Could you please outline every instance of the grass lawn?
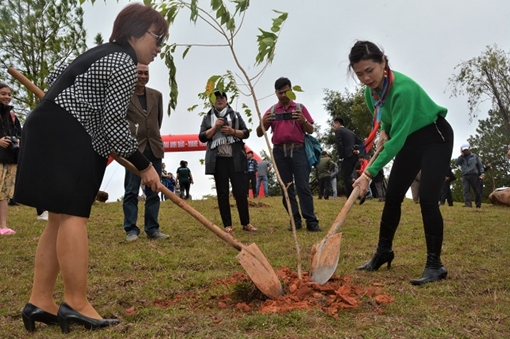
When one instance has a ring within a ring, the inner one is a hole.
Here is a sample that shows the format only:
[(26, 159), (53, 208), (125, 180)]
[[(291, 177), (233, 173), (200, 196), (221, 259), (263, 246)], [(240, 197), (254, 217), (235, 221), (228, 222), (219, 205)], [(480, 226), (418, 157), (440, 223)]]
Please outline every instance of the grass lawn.
[[(367, 297), (362, 299), (359, 308), (339, 311), (337, 320), (319, 309), (312, 311), (295, 310), (284, 314), (261, 314), (255, 310), (245, 312), (232, 307), (219, 307), (218, 297), (232, 293), (235, 299), (243, 286), (218, 283), (219, 279), (226, 279), (245, 270), (234, 257), (239, 253), (170, 201), (162, 201), (160, 213), (161, 232), (170, 234), (170, 239), (149, 241), (144, 234), (135, 242), (127, 244), (122, 226), (123, 216), (121, 203), (94, 204), (89, 226), (90, 265), (88, 295), (91, 302), (104, 317), (118, 317), (122, 324), (105, 330), (90, 332), (81, 327), (72, 327), (70, 334), (62, 334), (58, 326), (47, 327), (37, 322), (35, 334), (27, 334), (22, 323), (20, 313), (30, 294), (36, 245), (45, 223), (36, 219), (35, 209), (23, 206), (9, 207), (8, 225), (18, 232), (15, 236), (0, 236), (0, 287), (0, 338), (278, 338), (510, 338), (510, 208), (484, 204), (481, 209), (462, 208), (458, 201), (453, 207), (441, 206), (445, 223), (445, 237), (442, 260), (449, 272), (447, 280), (419, 287), (410, 285), (409, 280), (420, 277), (424, 267), (426, 251), (419, 206), (408, 200), (404, 201), (401, 223), (394, 241), (395, 259), (390, 270), (384, 266), (377, 272), (359, 272), (354, 269), (369, 260), (376, 247), (382, 203), (370, 200), (361, 206), (355, 204), (341, 228), (343, 233), (340, 260), (336, 272), (340, 277), (351, 276), (354, 284), (363, 287), (381, 284), (383, 292), (395, 298), (394, 302), (380, 306)], [(275, 269), (285, 266), (297, 271), (296, 249), (292, 233), (287, 230), (289, 223), (280, 198), (249, 199), (269, 205), (250, 208), (251, 222), (260, 230), (254, 234), (241, 231), (236, 210), (232, 208), (236, 238), (246, 244), (255, 242)], [(303, 271), (308, 271), (311, 246), (323, 238), (345, 202), (345, 198), (335, 200), (315, 200), (315, 210), (325, 232), (319, 233), (298, 232)], [(188, 202), (208, 219), (222, 226), (215, 199)], [(55, 299), (60, 302), (64, 293), (60, 277), (55, 292)], [(160, 307), (160, 301), (173, 301), (169, 307)], [(138, 221), (144, 222), (141, 208)]]

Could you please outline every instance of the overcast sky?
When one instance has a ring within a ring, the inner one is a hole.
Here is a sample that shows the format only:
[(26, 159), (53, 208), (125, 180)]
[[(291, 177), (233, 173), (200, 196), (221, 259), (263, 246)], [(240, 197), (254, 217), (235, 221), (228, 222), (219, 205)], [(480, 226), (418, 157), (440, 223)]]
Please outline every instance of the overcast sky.
[[(454, 67), (461, 62), (481, 55), (488, 45), (496, 44), (505, 51), (510, 52), (510, 0), (463, 1), (459, 0), (431, 0), (425, 1), (403, 0), (371, 1), (323, 0), (252, 0), (242, 31), (235, 40), (241, 63), (252, 76), (258, 72), (253, 63), (257, 52), (256, 37), (259, 27), (269, 31), (274, 15), (273, 9), (290, 13), (281, 34), (274, 61), (257, 84), (256, 90), (260, 108), (264, 111), (277, 101), (274, 95), (274, 81), (281, 76), (289, 77), (294, 84), (302, 86), (304, 93), (298, 93), (297, 100), (307, 107), (315, 121), (325, 130), (328, 116), (324, 109), (324, 88), (343, 92), (346, 88), (353, 89), (357, 83), (347, 72), (349, 50), (356, 40), (371, 40), (383, 48), (389, 59), (390, 67), (409, 76), (418, 82), (438, 104), (448, 108), (447, 118), (455, 130), (455, 143), (452, 157), (457, 156), (461, 144), (476, 131), (477, 121), (469, 122), (466, 97), (450, 98), (451, 90), (448, 86), (448, 79), (455, 73)], [(193, 47), (184, 60), (177, 58), (179, 93), (177, 110), (163, 120), (162, 135), (198, 133), (202, 118), (198, 116), (198, 111), (190, 113), (187, 108), (200, 102), (196, 94), (204, 90), (205, 82), (213, 74), (224, 74), (228, 69), (239, 73), (227, 49)], [(108, 0), (106, 5), (100, 0), (93, 5), (84, 4), (88, 46), (92, 48), (94, 35), (101, 32), (108, 41), (115, 16), (129, 1)], [(186, 152), (182, 153), (166, 153), (164, 161), (168, 170), (174, 173), (181, 160), (187, 160), (195, 179), (190, 193), (196, 197), (213, 193), (210, 176), (206, 176), (199, 160), (204, 158), (206, 152)], [(170, 42), (212, 44), (222, 43), (221, 37), (204, 24), (193, 25), (188, 21), (189, 13), (183, 11), (177, 25), (170, 28)], [(108, 167), (101, 189), (109, 192), (111, 202), (122, 196), (124, 171), (120, 166), (113, 164)], [(157, 60), (150, 65), (151, 77), (148, 86), (163, 92), (165, 108), (168, 102), (168, 72), (162, 60)], [(267, 149), (265, 142), (254, 133), (245, 141), (256, 153)], [(252, 98), (243, 98), (232, 106), (241, 110), (240, 102), (247, 102), (254, 112)], [(480, 107), (482, 120), (490, 106), (485, 104)], [(204, 8), (208, 8), (210, 1), (198, 1)]]

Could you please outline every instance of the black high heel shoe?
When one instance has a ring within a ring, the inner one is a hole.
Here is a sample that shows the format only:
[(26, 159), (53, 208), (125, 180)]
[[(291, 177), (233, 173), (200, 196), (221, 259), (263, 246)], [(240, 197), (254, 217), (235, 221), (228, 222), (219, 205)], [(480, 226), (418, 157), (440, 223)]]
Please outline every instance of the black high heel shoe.
[(36, 321), (44, 323), (47, 325), (57, 325), (58, 321), (57, 316), (47, 312), (36, 306), (28, 302), (24, 307), (22, 311), (22, 317), (24, 325), (27, 331), (31, 332), (35, 332), (35, 323)]
[(69, 333), (69, 328), (72, 323), (76, 323), (81, 325), (90, 330), (94, 330), (103, 328), (118, 324), (120, 320), (116, 319), (96, 319), (85, 316), (75, 310), (68, 305), (64, 301), (60, 306), (57, 314), (58, 322), (60, 326), (63, 333)]
[(389, 270), (391, 267), (391, 263), (394, 258), (394, 252), (391, 250), (390, 252), (386, 252), (382, 253), (376, 251), (376, 252), (371, 260), (365, 264), (356, 268), (356, 270), (377, 271), (383, 264), (387, 263), (387, 266)]

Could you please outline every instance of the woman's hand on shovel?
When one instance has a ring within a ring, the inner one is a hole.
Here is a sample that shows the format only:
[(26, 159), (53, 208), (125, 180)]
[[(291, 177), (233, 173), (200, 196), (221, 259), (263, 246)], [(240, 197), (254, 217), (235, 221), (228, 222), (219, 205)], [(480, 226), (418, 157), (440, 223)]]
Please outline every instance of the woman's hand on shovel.
[(151, 164), (148, 168), (140, 172), (139, 174), (141, 178), (142, 182), (145, 186), (150, 188), (151, 190), (155, 192), (159, 192), (162, 185), (159, 176), (157, 172)]
[(361, 199), (360, 204), (362, 204), (367, 193), (370, 182), (368, 178), (364, 175), (362, 175), (353, 183), (353, 187), (359, 187), (359, 196), (362, 200)]

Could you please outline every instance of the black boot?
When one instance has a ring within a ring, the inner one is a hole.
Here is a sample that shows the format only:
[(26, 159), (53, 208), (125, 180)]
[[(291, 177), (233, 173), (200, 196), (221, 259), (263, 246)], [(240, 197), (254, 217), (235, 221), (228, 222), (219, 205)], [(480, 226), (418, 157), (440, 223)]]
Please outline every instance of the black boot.
[(357, 270), (376, 271), (384, 264), (387, 263), (388, 270), (390, 269), (392, 260), (394, 259), (394, 253), (392, 249), (392, 242), (397, 228), (390, 227), (387, 223), (381, 221), (380, 228), (379, 240), (378, 245), (376, 252), (371, 260), (365, 264), (356, 268)]
[(409, 281), (414, 285), (421, 285), (426, 283), (433, 282), (447, 278), (447, 271), (441, 262), (440, 258), (443, 238), (441, 237), (426, 235), (427, 251), (427, 259), (425, 269), (422, 275), (422, 278)]
[(387, 266), (389, 270), (391, 267), (391, 263), (394, 258), (394, 253), (391, 249), (389, 252), (381, 252), (378, 247), (378, 249), (371, 260), (365, 264), (356, 268), (356, 270), (377, 271), (383, 264), (387, 263)]

